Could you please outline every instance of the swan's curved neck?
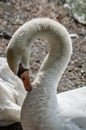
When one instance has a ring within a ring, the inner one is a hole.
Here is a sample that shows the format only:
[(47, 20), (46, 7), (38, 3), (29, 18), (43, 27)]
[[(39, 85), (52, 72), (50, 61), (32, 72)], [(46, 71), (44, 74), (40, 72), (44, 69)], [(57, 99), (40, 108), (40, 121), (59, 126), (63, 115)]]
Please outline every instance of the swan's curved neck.
[[(18, 68), (19, 67), (17, 67), (20, 61), (22, 63), (24, 67), (28, 66), (28, 61), (29, 61), (28, 57), (29, 55), (31, 42), (36, 38), (41, 37), (43, 37), (48, 40), (48, 41), (50, 45), (50, 51), (48, 55), (46, 57), (39, 71), (35, 80), (34, 81), (35, 84), (41, 84), (42, 87), (51, 87), (56, 89), (58, 83), (69, 61), (71, 56), (72, 49), (72, 45), (70, 37), (66, 29), (60, 24), (59, 23), (49, 19), (45, 18), (40, 18), (38, 19), (32, 20), (28, 22), (19, 28), (12, 38), (8, 47), (8, 52), (10, 52), (9, 50), (11, 49), (11, 57), (12, 55), (13, 57), (15, 52), (15, 57), (11, 59), (13, 59), (13, 61), (11, 61), (11, 68), (13, 68), (16, 72)], [(12, 65), (14, 61), (15, 61), (14, 66), (12, 66)], [(9, 63), (9, 59), (7, 55), (8, 61)], [(14, 69), (15, 67), (16, 69), (16, 70)]]

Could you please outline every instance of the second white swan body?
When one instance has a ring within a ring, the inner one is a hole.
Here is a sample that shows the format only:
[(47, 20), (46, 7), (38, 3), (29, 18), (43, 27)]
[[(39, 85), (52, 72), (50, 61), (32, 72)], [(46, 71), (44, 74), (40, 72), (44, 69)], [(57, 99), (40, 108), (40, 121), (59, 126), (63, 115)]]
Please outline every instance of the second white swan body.
[(69, 62), (72, 52), (72, 45), (71, 40), (69, 34), (63, 25), (53, 20), (46, 18), (37, 18), (39, 19), (34, 19), (28, 22), (19, 28), (13, 36), (9, 44), (7, 52), (7, 57), (8, 63), (13, 72), (16, 73), (18, 72), (18, 69), (20, 62), (24, 68), (28, 66), (29, 58), (28, 58), (30, 50), (31, 43), (35, 38), (42, 37), (48, 40), (48, 41), (50, 45), (50, 51), (48, 55), (46, 57), (34, 81), (32, 85), (33, 87), (32, 91), (28, 93), (25, 100), (22, 108), (21, 121), (24, 130), (86, 130), (86, 87), (66, 92), (60, 94), (56, 94), (56, 91), (58, 83), (61, 78), (61, 77)]
[(4, 126), (12, 124), (16, 122), (20, 122), (20, 119), (21, 107), (23, 103), (26, 93), (26, 92), (23, 85), (21, 81), (10, 69), (7, 63), (6, 58), (2, 57), (0, 57), (0, 126)]

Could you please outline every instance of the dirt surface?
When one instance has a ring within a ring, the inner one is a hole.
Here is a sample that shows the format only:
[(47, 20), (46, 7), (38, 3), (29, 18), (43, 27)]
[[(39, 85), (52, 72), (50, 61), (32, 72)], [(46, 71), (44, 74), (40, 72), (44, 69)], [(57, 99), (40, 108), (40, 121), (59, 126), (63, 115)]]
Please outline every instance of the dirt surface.
[[(2, 57), (6, 56), (6, 48), (8, 44), (11, 37), (18, 27), (19, 27), (24, 23), (29, 20), (33, 18), (40, 17), (48, 17), (57, 20), (57, 17), (61, 23), (67, 28), (70, 33), (74, 33), (78, 34), (79, 38), (74, 38), (72, 39), (73, 45), (73, 52), (71, 60), (64, 74), (63, 75), (58, 87), (58, 92), (60, 92), (76, 88), (86, 85), (86, 27), (76, 22), (71, 16), (70, 12), (61, 5), (57, 5), (53, 3), (48, 3), (47, 0), (30, 0), (32, 1), (26, 0), (0, 0), (0, 56)], [(42, 40), (38, 39), (33, 43), (32, 48), (30, 65), (30, 69), (29, 67), (30, 72), (31, 82), (33, 81), (42, 62), (44, 58), (48, 52), (49, 51), (49, 47), (45, 40)], [(19, 128), (20, 130), (22, 129), (20, 128)]]

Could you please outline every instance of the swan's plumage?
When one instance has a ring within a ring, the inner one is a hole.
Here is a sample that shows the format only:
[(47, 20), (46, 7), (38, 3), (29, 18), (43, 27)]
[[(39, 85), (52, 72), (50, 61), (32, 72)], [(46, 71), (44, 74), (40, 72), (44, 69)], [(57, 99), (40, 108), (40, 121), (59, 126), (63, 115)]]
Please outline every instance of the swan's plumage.
[(72, 129), (72, 124), (75, 124), (76, 125), (75, 129), (77, 126), (77, 130), (79, 129), (82, 130), (86, 130), (86, 108), (85, 110), (86, 106), (86, 86), (84, 87), (83, 87), (73, 90), (67, 92), (63, 92), (63, 93), (57, 95), (58, 100), (58, 104), (59, 102), (61, 109), (62, 107), (61, 111), (61, 115), (64, 115), (65, 118), (63, 119), (69, 120), (67, 121), (71, 123), (71, 127)]
[(6, 58), (0, 58), (0, 126), (3, 126), (11, 124), (15, 122), (19, 122), (20, 121), (20, 117), (21, 107), (23, 103), (26, 93), (22, 83), (18, 77), (11, 71), (7, 63)]
[[(44, 60), (42, 65), (33, 83), (32, 84), (33, 88), (31, 92), (26, 95), (22, 109), (21, 118), (21, 122), (24, 130), (86, 130), (86, 124), (85, 126), (86, 116), (86, 87), (81, 88), (73, 90), (59, 94), (56, 94), (56, 91), (58, 83), (60, 79), (70, 60), (72, 52), (72, 44), (69, 33), (68, 32), (63, 25), (53, 20), (46, 18), (37, 18), (39, 19), (34, 19), (21, 26), (16, 32), (13, 36), (9, 44), (7, 52), (7, 60), (10, 67), (14, 73), (17, 73), (19, 63), (21, 63), (24, 67), (29, 65), (28, 64), (29, 60), (28, 56), (30, 51), (31, 42), (36, 38), (41, 37), (43, 37), (48, 40), (48, 41), (50, 45), (50, 51)], [(11, 60), (10, 62), (11, 57), (12, 55), (13, 57), (12, 62)], [(20, 53), (22, 52), (22, 49), (24, 53)]]

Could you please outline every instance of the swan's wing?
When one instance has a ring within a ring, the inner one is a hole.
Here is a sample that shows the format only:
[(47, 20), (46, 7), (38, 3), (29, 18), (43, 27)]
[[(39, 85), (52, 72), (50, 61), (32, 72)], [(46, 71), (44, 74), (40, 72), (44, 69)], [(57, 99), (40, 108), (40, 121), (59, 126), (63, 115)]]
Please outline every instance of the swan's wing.
[(0, 58), (0, 126), (3, 125), (3, 126), (13, 123), (17, 121), (17, 122), (20, 121), (20, 116), (21, 106), (25, 97), (26, 93), (25, 91), (22, 83), (17, 76), (15, 76), (13, 72), (10, 69), (6, 61), (6, 58)]
[(17, 121), (20, 121), (20, 116), (21, 108), (18, 104), (17, 106), (16, 99), (16, 92), (12, 86), (12, 85), (5, 81), (0, 78), (0, 125), (2, 125), (9, 124), (13, 122), (13, 123)]
[(7, 63), (6, 58), (4, 58), (0, 57), (0, 77), (4, 80), (12, 84), (12, 86), (13, 84), (15, 88), (15, 83), (18, 84), (15, 82), (21, 82), (17, 76), (12, 72)]
[[(26, 91), (25, 90), (22, 82), (10, 69), (7, 63), (6, 58), (4, 58), (0, 57), (0, 76), (4, 81), (5, 82), (6, 82), (12, 85), (9, 86), (12, 87), (13, 90), (15, 90), (17, 95), (16, 96), (16, 104), (19, 104), (21, 106), (23, 102), (26, 95)], [(5, 85), (7, 83), (3, 84)]]
[(58, 101), (61, 108), (61, 110), (60, 114), (64, 116), (66, 119), (71, 120), (69, 121), (75, 124), (80, 128), (82, 129), (80, 130), (86, 130), (86, 87), (82, 87), (82, 88), (77, 89), (66, 92), (65, 92), (58, 94)]

